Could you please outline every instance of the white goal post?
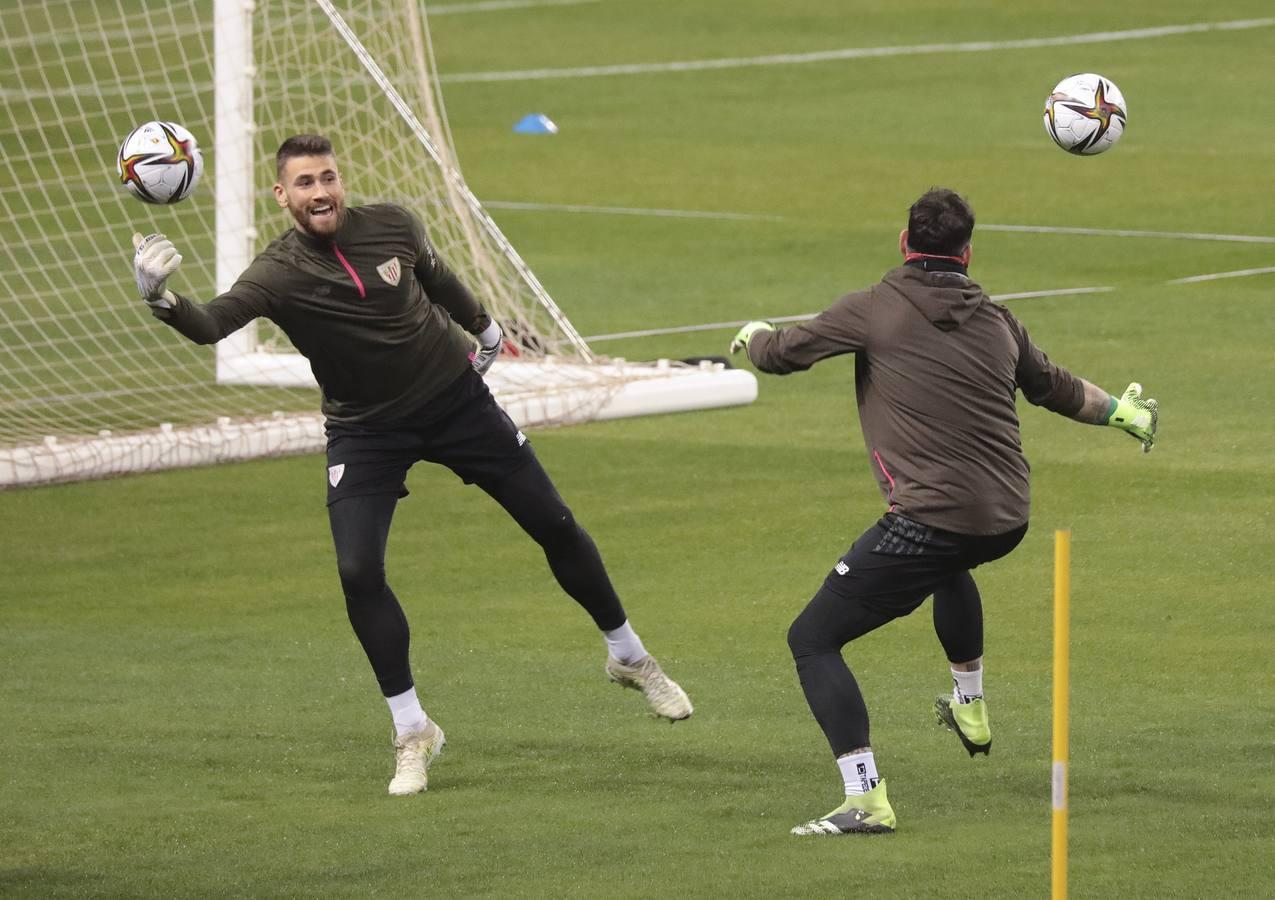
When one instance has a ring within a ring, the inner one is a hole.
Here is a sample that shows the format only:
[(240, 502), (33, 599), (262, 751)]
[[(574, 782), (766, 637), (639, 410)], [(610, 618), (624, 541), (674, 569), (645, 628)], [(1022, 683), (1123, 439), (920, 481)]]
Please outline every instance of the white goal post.
[[(510, 350), (486, 376), (494, 393), (520, 426), (530, 427), (749, 403), (757, 396), (753, 374), (715, 364), (631, 363), (594, 354), (466, 185), (456, 162), (437, 79), (423, 0), (118, 0), (108, 5), (68, 0), (16, 0), (0, 7), (0, 65), (15, 73), (0, 89), (0, 263), (10, 275), (0, 300), (0, 488), (322, 449), (323, 437), (317, 392), (308, 364), (268, 322), (254, 323), (217, 344), (213, 357), (152, 320), (131, 286), (129, 233), (163, 230), (184, 254), (174, 287), (201, 300), (227, 288), (262, 247), (288, 225), (270, 196), (274, 148), (292, 132), (317, 131), (331, 136), (347, 173), (349, 203), (394, 201), (418, 212), (440, 253), (506, 330)], [(177, 120), (198, 136), (206, 156), (205, 180), (191, 199), (174, 206), (146, 207), (113, 183), (116, 144), (135, 124), (152, 119)]]

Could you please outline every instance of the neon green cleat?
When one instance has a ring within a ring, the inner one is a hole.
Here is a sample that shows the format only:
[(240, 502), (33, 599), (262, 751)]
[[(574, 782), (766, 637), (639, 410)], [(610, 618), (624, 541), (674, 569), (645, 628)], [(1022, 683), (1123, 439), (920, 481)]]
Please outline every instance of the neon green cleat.
[(977, 753), (989, 755), (992, 742), (986, 702), (980, 697), (974, 698), (965, 703), (954, 703), (952, 695), (940, 695), (935, 702), (935, 713), (939, 723), (954, 731), (972, 757)]
[(861, 795), (847, 796), (843, 804), (820, 818), (795, 826), (790, 833), (798, 836), (893, 833), (896, 825), (896, 816), (887, 798), (885, 781), (881, 780), (871, 791)]

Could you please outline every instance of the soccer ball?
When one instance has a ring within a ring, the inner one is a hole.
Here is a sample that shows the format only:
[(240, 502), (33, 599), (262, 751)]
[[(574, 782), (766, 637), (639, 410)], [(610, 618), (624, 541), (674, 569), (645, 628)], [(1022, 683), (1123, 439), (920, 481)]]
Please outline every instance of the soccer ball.
[(1071, 153), (1081, 155), (1095, 155), (1110, 149), (1122, 136), (1127, 119), (1127, 107), (1121, 92), (1111, 80), (1097, 74), (1086, 73), (1069, 76), (1060, 82), (1046, 100), (1043, 120), (1045, 129), (1057, 145)]
[(182, 126), (172, 122), (151, 121), (134, 129), (121, 144), (117, 161), (117, 170), (121, 182), (134, 197), (151, 204), (169, 204), (181, 201), (193, 192), (203, 171), (203, 160), (193, 135)]

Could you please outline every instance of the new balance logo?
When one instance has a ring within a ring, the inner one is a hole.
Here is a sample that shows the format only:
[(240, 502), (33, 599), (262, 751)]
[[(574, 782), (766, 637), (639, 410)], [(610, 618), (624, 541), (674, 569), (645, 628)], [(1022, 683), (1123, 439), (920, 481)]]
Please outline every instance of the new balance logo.
[(846, 575), (849, 571), (849, 566), (843, 561), (838, 561), (834, 568), (835, 572), (840, 575)]
[(342, 479), (345, 469), (345, 464), (339, 464), (328, 467), (328, 479), (331, 486), (335, 488)]

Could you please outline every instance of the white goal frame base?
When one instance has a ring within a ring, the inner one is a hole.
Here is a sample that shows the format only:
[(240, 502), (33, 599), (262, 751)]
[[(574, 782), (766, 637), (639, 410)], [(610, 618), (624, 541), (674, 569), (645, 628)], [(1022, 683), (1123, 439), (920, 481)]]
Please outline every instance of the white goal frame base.
[[(584, 365), (559, 363), (499, 361), (485, 377), (495, 396), (520, 429), (750, 404), (758, 397), (757, 379), (751, 372), (705, 362), (697, 368), (661, 361), (654, 364), (635, 364), (616, 359), (604, 364)], [(59, 439), (50, 435), (40, 444), (0, 450), (0, 485), (11, 486), (69, 481), (319, 451), (326, 445), (321, 414), (279, 414), (250, 420), (219, 419), (214, 425), (179, 427), (165, 424), (156, 429), (116, 436), (107, 431), (89, 439)], [(254, 353), (237, 358), (255, 362), (250, 383), (298, 386), (298, 376), (305, 375), (300, 384), (314, 384), (307, 362), (298, 355)], [(270, 357), (269, 380), (264, 380), (260, 361), (252, 357)], [(219, 360), (218, 381), (235, 383), (222, 368)], [(305, 367), (303, 374), (295, 369), (296, 359)]]

